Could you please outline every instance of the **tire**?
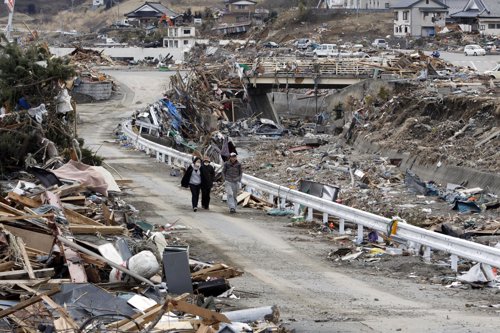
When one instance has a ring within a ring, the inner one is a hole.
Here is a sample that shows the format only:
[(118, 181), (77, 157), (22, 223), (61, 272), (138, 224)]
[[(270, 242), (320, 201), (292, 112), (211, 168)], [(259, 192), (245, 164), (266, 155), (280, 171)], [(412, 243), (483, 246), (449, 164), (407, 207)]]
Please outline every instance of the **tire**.
[(477, 56), (477, 54), (478, 53), (474, 52), (473, 56)]
[(469, 55), (465, 52), (464, 55), (467, 56)]

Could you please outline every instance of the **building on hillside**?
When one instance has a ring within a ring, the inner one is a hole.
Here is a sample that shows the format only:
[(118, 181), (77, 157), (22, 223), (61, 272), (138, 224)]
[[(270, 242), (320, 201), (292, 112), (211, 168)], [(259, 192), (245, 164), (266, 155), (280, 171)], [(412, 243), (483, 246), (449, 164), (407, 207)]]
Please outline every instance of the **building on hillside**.
[(196, 31), (195, 27), (181, 26), (176, 26), (172, 27), (167, 27), (167, 36), (163, 38), (163, 47), (172, 48), (179, 48), (184, 49), (192, 47), (195, 43), (196, 39)]
[(376, 10), (390, 10), (390, 6), (398, 0), (324, 0), (323, 3), (325, 8), (332, 9), (350, 9), (371, 10), (369, 9)]
[(479, 33), (483, 35), (487, 35), (500, 36), (500, 1), (496, 0), (469, 0), (462, 9), (462, 10), (451, 15), (450, 14), (451, 21), (458, 23), (463, 30), (468, 32)]
[(248, 0), (224, 0), (225, 9), (218, 12), (217, 19), (218, 25), (212, 29), (215, 33), (224, 35), (244, 33), (248, 31), (252, 25), (261, 25), (269, 17), (270, 13), (267, 9), (257, 7), (257, 2)]
[(182, 15), (177, 13), (170, 9), (166, 7), (160, 2), (150, 2), (146, 1), (145, 3), (134, 10), (123, 15), (130, 21), (139, 21), (139, 25), (146, 26), (159, 23), (163, 18), (171, 25), (175, 25), (176, 20), (182, 20)]
[(219, 19), (219, 23), (235, 24), (247, 22), (252, 22), (253, 16), (255, 15), (256, 7), (256, 2), (248, 0), (233, 0), (225, 2), (225, 9)]
[(448, 14), (448, 6), (437, 0), (402, 0), (391, 7), (394, 12), (394, 31), (393, 33), (395, 37), (404, 37), (408, 36), (423, 37), (434, 36), (439, 29), (445, 26), (447, 14)]

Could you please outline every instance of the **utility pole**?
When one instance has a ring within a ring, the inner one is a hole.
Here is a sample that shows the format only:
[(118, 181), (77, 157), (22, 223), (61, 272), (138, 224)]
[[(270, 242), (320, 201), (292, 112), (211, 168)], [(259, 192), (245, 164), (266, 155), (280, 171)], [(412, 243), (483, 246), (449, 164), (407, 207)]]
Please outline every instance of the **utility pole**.
[(9, 40), (10, 42), (12, 28), (14, 11), (15, 1), (16, 0), (4, 0), (4, 3), (8, 6), (10, 11), (9, 13), (7, 29), (6, 36), (8, 41)]

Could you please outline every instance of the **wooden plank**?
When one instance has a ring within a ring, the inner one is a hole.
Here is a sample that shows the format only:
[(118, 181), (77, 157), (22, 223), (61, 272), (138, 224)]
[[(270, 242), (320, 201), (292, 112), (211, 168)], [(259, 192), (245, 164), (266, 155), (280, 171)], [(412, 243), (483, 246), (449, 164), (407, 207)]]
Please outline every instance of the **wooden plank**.
[(212, 272), (213, 271), (224, 269), (229, 267), (223, 264), (219, 263), (211, 266), (197, 271), (192, 273), (191, 276), (194, 278), (200, 276), (204, 276), (208, 273)]
[(43, 296), (50, 296), (56, 293), (60, 290), (58, 286), (54, 286), (52, 289), (44, 293), (21, 302), (15, 305), (4, 310), (0, 311), (0, 318), (10, 315), (18, 311), (38, 302), (41, 301)]
[(4, 272), (7, 271), (11, 269), (15, 266), (15, 263), (10, 261), (9, 262), (1, 263), (0, 266), (0, 272)]
[(61, 195), (59, 196), (61, 197), (65, 197), (71, 194), (73, 194), (82, 190), (85, 188), (84, 186), (78, 183), (73, 183), (75, 184), (68, 185), (64, 185), (56, 189), (52, 190), (52, 193)]
[(62, 203), (65, 202), (67, 203), (70, 202), (74, 204), (79, 204), (83, 205), (85, 202), (86, 197), (81, 195), (79, 196), (72, 196), (61, 198), (60, 200)]
[(21, 255), (23, 260), (24, 266), (28, 273), (29, 278), (31, 279), (35, 279), (36, 277), (33, 271), (33, 269), (27, 253), (25, 247), (23, 239), (19, 237), (15, 237), (19, 248), (21, 252)]
[(156, 306), (158, 307), (153, 307), (152, 310), (146, 310), (148, 311), (138, 317), (132, 322), (128, 320), (126, 324), (123, 325), (118, 327), (117, 330), (121, 332), (127, 332), (137, 330), (137, 325), (138, 325), (142, 328), (143, 326), (151, 321), (163, 310), (163, 306), (161, 305)]
[(69, 225), (70, 231), (74, 234), (96, 234), (98, 233), (104, 235), (123, 235), (127, 234), (127, 230), (123, 227), (119, 226), (103, 226), (83, 225)]
[(31, 285), (49, 284), (50, 285), (52, 284), (59, 285), (63, 283), (68, 283), (72, 281), (69, 279), (48, 279), (44, 278), (46, 279), (34, 279), (30, 280), (26, 279), (2, 280), (0, 280), (0, 284), (1, 286), (6, 285), (12, 285), (22, 283), (22, 284)]
[(36, 331), (31, 328), (30, 327), (29, 329), (30, 325), (12, 314), (7, 317), (19, 326), (15, 332), (34, 333), (36, 333)]
[(14, 192), (9, 192), (7, 196), (7, 198), (18, 203), (22, 204), (23, 206), (27, 206), (33, 208), (41, 206), (41, 202), (27, 197), (26, 196), (22, 196)]
[(36, 218), (43, 218), (52, 217), (55, 215), (53, 214), (42, 214), (40, 215), (31, 215), (11, 216), (0, 216), (0, 222), (6, 222), (20, 220), (24, 220)]
[(2, 202), (0, 202), (0, 210), (2, 210), (6, 212), (10, 213), (14, 215), (24, 215), (24, 212), (16, 209), (15, 208), (8, 205)]
[[(16, 270), (12, 271), (0, 272), (0, 280), (8, 280), (21, 279), (25, 279), (29, 277), (28, 272), (27, 270)], [(54, 274), (54, 269), (52, 268), (45, 268), (43, 269), (38, 270), (34, 270), (33, 269), (34, 279), (45, 278), (49, 278), (53, 276)]]
[(248, 197), (251, 196), (251, 193), (247, 192), (244, 192), (237, 196), (237, 200), (236, 198), (238, 204), (240, 203)]
[(33, 289), (24, 284), (18, 284), (19, 287), (38, 296), (41, 296), (43, 301), (49, 305), (50, 307), (58, 312), (64, 320), (63, 321), (68, 324), (69, 324), (69, 328), (76, 329), (78, 328), (78, 326), (74, 321), (72, 317), (68, 314), (64, 308), (63, 308), (49, 297), (48, 295), (45, 295), (36, 290)]
[[(131, 322), (131, 320), (127, 318), (116, 322), (111, 323), (106, 326), (106, 328), (112, 329), (121, 327)], [(130, 317), (134, 320), (136, 320), (138, 318), (151, 311), (153, 311), (157, 309), (159, 309), (163, 306), (160, 304), (156, 304), (142, 313), (137, 313)]]
[(70, 224), (92, 225), (99, 226), (105, 226), (97, 221), (96, 221), (72, 210), (67, 208), (63, 208), (64, 213), (66, 218)]
[(170, 300), (175, 309), (191, 314), (199, 316), (203, 318), (212, 322), (219, 322), (232, 323), (224, 314), (219, 313), (203, 308), (197, 306), (193, 304), (188, 303), (184, 301)]
[(33, 231), (15, 227), (10, 225), (4, 225), (4, 228), (10, 232), (14, 235), (23, 239), (24, 243), (29, 245), (36, 250), (42, 251), (46, 253), (49, 253), (53, 245), (54, 241), (54, 236), (43, 233)]

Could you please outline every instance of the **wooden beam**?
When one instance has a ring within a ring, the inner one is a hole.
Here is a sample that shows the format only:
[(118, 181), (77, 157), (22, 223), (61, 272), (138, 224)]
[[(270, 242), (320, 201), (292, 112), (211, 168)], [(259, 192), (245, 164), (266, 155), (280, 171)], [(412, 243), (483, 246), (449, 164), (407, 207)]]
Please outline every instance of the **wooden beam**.
[(25, 196), (22, 196), (14, 192), (9, 192), (7, 196), (7, 198), (18, 203), (22, 204), (23, 206), (27, 206), (33, 208), (41, 206), (41, 202), (30, 198)]
[(0, 272), (0, 280), (5, 280), (24, 279), (28, 278), (32, 279), (49, 278), (53, 276), (54, 274), (54, 269), (52, 268), (46, 268), (38, 270), (33, 270), (34, 278), (29, 277), (28, 271), (26, 270), (16, 270), (12, 271)]
[(142, 328), (146, 324), (150, 322), (163, 310), (163, 306), (161, 305), (156, 306), (158, 307), (153, 307), (149, 310), (140, 316), (134, 319), (134, 321), (129, 321), (128, 319), (127, 323), (117, 328), (117, 331), (123, 332), (127, 332), (137, 330), (137, 325)]
[(72, 317), (66, 312), (66, 310), (50, 298), (49, 296), (39, 292), (39, 291), (33, 289), (24, 284), (18, 284), (19, 287), (38, 296), (41, 296), (42, 300), (46, 303), (53, 309), (57, 311), (62, 316), (60, 317), (65, 319), (63, 320), (68, 323), (71, 328), (76, 329), (78, 328), (78, 326), (74, 321)]
[(12, 269), (15, 265), (15, 263), (11, 261), (3, 263), (0, 264), (0, 272), (8, 271), (8, 270)]
[(54, 214), (43, 214), (39, 215), (31, 215), (11, 216), (0, 216), (0, 222), (7, 222), (12, 221), (29, 219), (38, 218), (50, 218), (54, 216)]
[(103, 224), (96, 221), (72, 210), (67, 208), (63, 208), (64, 212), (66, 218), (70, 224), (89, 225), (103, 226)]
[(98, 233), (104, 235), (119, 235), (123, 234), (123, 235), (127, 234), (127, 230), (123, 227), (119, 226), (105, 226), (83, 225), (71, 225), (70, 223), (69, 227), (70, 231), (74, 234), (96, 234)]
[(0, 311), (0, 318), (10, 315), (18, 311), (38, 302), (44, 298), (41, 297), (46, 296), (50, 296), (56, 293), (60, 290), (58, 286), (54, 286), (52, 289), (44, 293), (21, 302), (11, 307), (4, 310)]
[(188, 303), (184, 301), (170, 300), (175, 309), (184, 312), (199, 316), (203, 318), (212, 322), (219, 322), (232, 323), (224, 314), (219, 313)]
[(31, 279), (35, 279), (36, 277), (33, 271), (33, 269), (27, 253), (25, 247), (23, 239), (19, 237), (15, 237), (19, 248), (21, 252), (21, 254), (24, 264), (24, 266), (28, 273), (29, 278)]

